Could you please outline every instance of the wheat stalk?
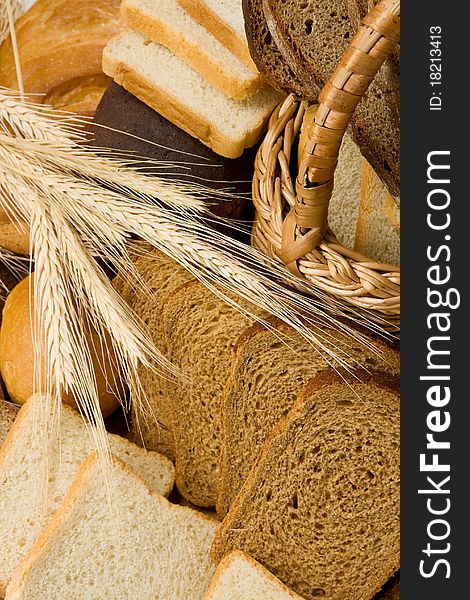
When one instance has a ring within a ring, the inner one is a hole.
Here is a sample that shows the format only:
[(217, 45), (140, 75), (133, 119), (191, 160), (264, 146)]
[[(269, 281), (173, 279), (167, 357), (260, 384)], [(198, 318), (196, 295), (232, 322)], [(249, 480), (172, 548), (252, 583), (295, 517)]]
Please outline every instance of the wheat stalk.
[[(138, 364), (162, 368), (173, 377), (171, 367), (154, 347), (141, 324), (119, 297), (93, 257), (98, 256), (111, 261), (128, 277), (136, 276), (126, 248), (131, 235), (144, 240), (176, 261), (232, 306), (269, 326), (266, 322), (233, 298), (238, 297), (280, 318), (310, 342), (313, 347), (347, 369), (350, 365), (349, 356), (336, 350), (331, 338), (321, 327), (328, 324), (367, 344), (367, 338), (335, 318), (343, 313), (341, 304), (296, 278), (275, 262), (254, 249), (212, 229), (206, 222), (216, 219), (203, 211), (203, 189), (166, 181), (160, 177), (147, 178), (103, 154), (80, 147), (77, 142), (83, 140), (82, 132), (67, 118), (50, 119), (48, 110), (20, 101), (11, 94), (0, 89), (0, 177), (6, 193), (0, 196), (5, 209), (30, 225), (32, 249), (36, 264), (34, 292), (37, 388), (47, 391), (55, 410), (48, 426), (55, 427), (60, 413), (61, 392), (71, 390), (85, 416), (96, 425), (92, 430), (97, 448), (104, 454), (108, 453), (105, 430), (100, 411), (89, 350), (83, 332), (83, 314), (102, 335), (107, 332), (124, 379), (133, 391), (133, 402), (144, 402), (137, 375)], [(310, 294), (304, 295), (294, 290), (295, 285)], [(44, 341), (49, 352), (44, 353)]]
[(9, 12), (11, 9), (11, 15), (14, 21), (15, 20), (24, 13), (24, 4), (22, 0), (3, 0), (0, 3), (0, 45), (6, 38), (10, 33), (10, 23)]

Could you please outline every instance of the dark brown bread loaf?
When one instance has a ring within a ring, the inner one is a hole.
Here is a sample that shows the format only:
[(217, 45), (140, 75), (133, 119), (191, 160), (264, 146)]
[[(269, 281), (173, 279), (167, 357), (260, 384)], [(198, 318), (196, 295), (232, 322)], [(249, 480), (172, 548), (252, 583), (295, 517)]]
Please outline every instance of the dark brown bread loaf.
[[(251, 181), (253, 177), (255, 148), (249, 149), (238, 159), (227, 159), (216, 154), (209, 148), (171, 123), (117, 84), (113, 82), (104, 95), (96, 111), (93, 128), (94, 144), (101, 147), (111, 148), (119, 152), (131, 152), (134, 157), (143, 157), (167, 162), (169, 166), (150, 168), (146, 166), (147, 171), (184, 182), (202, 184), (212, 189), (229, 191), (239, 196), (231, 201), (222, 201), (216, 196), (208, 198), (212, 212), (220, 216), (238, 219), (243, 218), (247, 199), (251, 193)], [(131, 135), (125, 136), (121, 131)]]
[(266, 23), (261, 0), (242, 0), (243, 9), (248, 45), (251, 55), (259, 71), (263, 74), (270, 85), (282, 92), (288, 93), (292, 92), (301, 97), (318, 96), (319, 88), (313, 90), (299, 79), (289, 65), (284, 59), (277, 46)]
[(272, 433), (235, 502), (216, 535), (212, 550), (213, 561), (219, 561), (233, 550), (241, 550), (256, 559), (287, 585), (307, 600), (326, 598), (330, 600), (370, 600), (399, 568), (400, 500), (399, 399), (398, 380), (377, 372), (372, 379), (362, 373), (357, 375), (360, 380), (328, 371), (309, 382), (290, 413)]
[[(219, 517), (225, 516), (249, 473), (263, 444), (276, 424), (289, 412), (303, 386), (310, 379), (333, 364), (338, 367), (325, 352), (316, 352), (305, 339), (291, 331), (286, 325), (276, 320), (272, 320), (273, 330), (268, 330), (257, 324), (244, 331), (236, 345), (234, 358), (224, 394), (222, 406), (222, 418), (223, 436), (217, 505)], [(395, 375), (399, 374), (399, 353), (382, 342), (373, 340), (366, 344), (340, 332), (325, 327), (317, 331), (325, 346), (350, 365), (385, 371)], [(287, 335), (290, 343), (286, 344), (279, 338)]]
[[(266, 29), (266, 22), (270, 33), (270, 44), (263, 53), (258, 52), (258, 61), (264, 62), (271, 61), (271, 48), (275, 47), (276, 60), (272, 75), (273, 79), (286, 80), (283, 74), (288, 67), (295, 73), (296, 79), (302, 83), (303, 96), (317, 100), (319, 90), (326, 84), (340, 60), (356, 30), (350, 21), (347, 0), (307, 0), (300, 2), (296, 0), (250, 0), (253, 5), (251, 12), (246, 14), (248, 39), (251, 46), (257, 47), (255, 42)], [(364, 156), (373, 167), (394, 197), (399, 197), (400, 169), (399, 155), (400, 125), (399, 109), (400, 97), (399, 67), (396, 61), (388, 60), (377, 75), (355, 111), (351, 123), (351, 134)], [(265, 21), (258, 15), (263, 10)], [(291, 91), (298, 93), (292, 86)]]

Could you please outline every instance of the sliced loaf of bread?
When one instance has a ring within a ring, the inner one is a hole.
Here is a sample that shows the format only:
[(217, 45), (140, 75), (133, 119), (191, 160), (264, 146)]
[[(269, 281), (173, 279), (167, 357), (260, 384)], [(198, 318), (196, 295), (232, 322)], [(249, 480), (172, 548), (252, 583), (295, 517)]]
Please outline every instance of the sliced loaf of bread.
[[(279, 321), (273, 321), (274, 331), (270, 331), (257, 324), (246, 330), (236, 344), (235, 355), (222, 402), (222, 446), (217, 505), (217, 512), (221, 518), (226, 514), (249, 473), (264, 442), (280, 419), (288, 414), (300, 391), (309, 379), (330, 366), (340, 366), (331, 360), (327, 354), (318, 352), (299, 335), (295, 334)], [(353, 368), (357, 366), (398, 374), (400, 367), (399, 352), (380, 341), (370, 339), (368, 344), (332, 329), (324, 328), (318, 330), (318, 334), (323, 336), (325, 345)], [(288, 345), (279, 339), (283, 334), (288, 336)]]
[(254, 72), (258, 72), (250, 54), (247, 43), (244, 27), (243, 14), (241, 4), (241, 0), (178, 0), (179, 4), (195, 19), (216, 37), (225, 46), (242, 61)]
[(301, 600), (303, 599), (291, 590), (259, 563), (248, 555), (240, 551), (234, 551), (224, 557), (218, 566), (206, 596), (203, 600)]
[[(0, 597), (3, 592), (15, 568), (30, 549), (44, 526), (56, 511), (75, 477), (81, 462), (95, 450), (95, 444), (82, 417), (67, 405), (62, 407), (58, 438), (48, 450), (39, 433), (43, 417), (44, 398), (38, 395), (32, 397), (21, 409), (0, 452), (0, 479), (1, 483), (0, 504)], [(146, 451), (123, 438), (109, 433), (108, 438), (111, 452), (124, 461), (140, 476), (145, 480), (151, 490), (160, 494), (169, 495), (174, 483), (174, 465), (160, 454)], [(42, 493), (47, 464), (47, 497)]]
[(209, 558), (210, 546), (218, 526), (216, 522), (193, 510), (172, 504), (162, 496), (150, 493), (146, 485), (119, 460), (113, 458), (111, 486), (112, 491), (111, 504), (102, 480), (102, 471), (97, 457), (93, 455), (85, 461), (59, 509), (16, 571), (7, 590), (7, 600), (80, 600), (84, 599), (131, 600), (202, 600), (214, 571)]
[(167, 397), (169, 404), (168, 410), (173, 412), (173, 428), (176, 462), (176, 484), (182, 496), (197, 506), (215, 506), (221, 441), (220, 414), (222, 395), (233, 357), (233, 348), (240, 334), (250, 323), (246, 316), (218, 297), (201, 283), (194, 281), (182, 285), (166, 298), (162, 317), (167, 341), (166, 356), (188, 378), (188, 382), (177, 382)]
[(255, 94), (241, 101), (233, 100), (212, 86), (195, 70), (163, 46), (155, 43), (136, 31), (129, 30), (109, 42), (103, 53), (103, 70), (117, 82), (166, 118), (188, 133), (192, 135), (221, 155), (230, 158), (240, 157), (245, 148), (249, 148), (257, 142), (274, 107), (280, 99), (279, 93), (269, 87), (265, 87)]
[[(146, 244), (137, 244), (130, 250), (134, 266), (140, 278), (142, 286), (135, 288), (119, 276), (112, 283), (132, 310), (143, 322), (148, 329), (155, 345), (162, 353), (166, 354), (166, 342), (162, 317), (163, 309), (167, 296), (184, 283), (193, 279), (189, 272), (162, 253)], [(145, 402), (139, 404), (132, 402), (131, 440), (150, 450), (156, 450), (174, 461), (174, 447), (171, 422), (172, 417), (169, 407), (171, 399), (167, 399), (169, 382), (166, 376), (158, 371), (141, 365), (138, 372)]]
[(370, 378), (361, 372), (358, 379), (333, 372), (321, 373), (308, 384), (286, 419), (280, 423), (264, 446), (254, 468), (220, 528), (213, 545), (213, 559), (217, 560), (237, 549), (244, 551), (260, 562), (287, 585), (308, 600), (324, 598), (331, 600), (369, 600), (398, 569), (400, 550), (400, 429), (398, 380), (379, 373)]
[(158, 5), (153, 0), (124, 0), (121, 7), (122, 14), (131, 28), (135, 29), (154, 41), (165, 46), (174, 54), (192, 66), (213, 86), (231, 98), (241, 100), (254, 93), (263, 86), (264, 81), (259, 73), (255, 73), (242, 62), (202, 25), (197, 22), (176, 0), (159, 0)]

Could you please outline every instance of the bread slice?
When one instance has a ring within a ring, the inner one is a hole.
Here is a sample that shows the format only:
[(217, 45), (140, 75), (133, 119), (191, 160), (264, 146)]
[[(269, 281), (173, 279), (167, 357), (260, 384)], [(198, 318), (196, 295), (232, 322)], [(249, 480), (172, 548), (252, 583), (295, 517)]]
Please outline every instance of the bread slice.
[[(316, 89), (322, 89), (338, 65), (354, 34), (355, 30), (351, 24), (345, 0), (316, 0), (300, 3), (296, 0), (256, 0), (262, 7), (271, 34), (282, 56), (305, 86), (314, 90), (313, 98), (317, 98)], [(351, 132), (362, 153), (371, 164), (387, 187), (392, 195), (399, 196), (400, 170), (400, 109), (400, 86), (399, 67), (392, 61), (388, 61), (376, 76), (356, 109), (351, 121)]]
[[(163, 309), (167, 296), (184, 283), (192, 280), (193, 276), (176, 262), (147, 244), (140, 243), (133, 246), (130, 251), (134, 266), (140, 277), (141, 285), (136, 289), (123, 279), (119, 277), (114, 280), (113, 284), (128, 305), (147, 327), (155, 345), (162, 353), (166, 354), (166, 342), (162, 317)], [(137, 404), (131, 400), (132, 414), (130, 439), (148, 449), (158, 451), (174, 461), (174, 446), (171, 421), (172, 417), (169, 407), (171, 400), (167, 398), (169, 381), (168, 377), (158, 371), (140, 365), (138, 372), (145, 402)]]
[(162, 317), (167, 341), (166, 357), (187, 376), (188, 382), (175, 383), (167, 398), (171, 403), (169, 408), (173, 413), (173, 427), (176, 461), (176, 485), (183, 496), (197, 506), (215, 506), (221, 441), (220, 420), (221, 398), (233, 357), (233, 348), (240, 334), (251, 323), (243, 314), (219, 298), (201, 283), (196, 281), (184, 284), (166, 299)]
[(384, 586), (380, 592), (374, 596), (373, 600), (400, 600), (400, 572), (398, 571)]
[(255, 466), (215, 538), (212, 555), (215, 561), (236, 549), (242, 550), (260, 562), (287, 585), (308, 600), (324, 597), (330, 600), (370, 600), (399, 567), (400, 508), (399, 389), (397, 380), (378, 373), (370, 379), (361, 374), (362, 381), (329, 372), (320, 374), (308, 384), (287, 418), (275, 429), (263, 449)]
[(259, 73), (255, 73), (242, 62), (202, 25), (195, 20), (178, 4), (177, 0), (159, 0), (158, 5), (151, 0), (124, 0), (121, 7), (122, 14), (131, 28), (135, 29), (154, 41), (165, 46), (174, 54), (185, 61), (201, 74), (201, 76), (217, 89), (231, 98), (241, 100), (254, 93), (264, 85), (264, 81)]
[[(294, 334), (286, 325), (276, 320), (273, 324), (274, 331), (270, 331), (257, 324), (246, 330), (237, 342), (234, 359), (222, 402), (222, 446), (217, 505), (219, 517), (225, 516), (248, 475), (263, 444), (273, 428), (290, 410), (302, 388), (313, 376), (331, 366), (340, 366), (332, 361), (327, 354), (318, 352), (299, 335)], [(358, 366), (370, 369), (377, 369), (396, 375), (400, 369), (400, 356), (397, 350), (380, 341), (371, 339), (368, 345), (347, 335), (328, 328), (318, 328), (318, 335), (323, 336), (325, 345), (336, 353), (353, 368)], [(288, 345), (279, 339), (288, 334)]]
[(19, 406), (8, 401), (7, 401), (0, 397), (0, 448), (5, 440), (7, 436), (9, 431), (15, 420), (19, 410)]
[(260, 564), (248, 555), (240, 551), (234, 551), (223, 558), (219, 564), (207, 594), (203, 600), (302, 600), (302, 598), (292, 591)]
[[(38, 395), (31, 398), (21, 409), (0, 452), (0, 479), (2, 483), (0, 497), (0, 537), (2, 541), (0, 556), (0, 595), (5, 592), (6, 586), (15, 568), (30, 549), (43, 527), (58, 508), (77, 472), (80, 463), (95, 450), (95, 445), (82, 417), (71, 408), (63, 405), (59, 429), (60, 435), (47, 455), (44, 441), (40, 439), (38, 427), (42, 420), (44, 398)], [(168, 495), (173, 487), (174, 477), (174, 468), (171, 462), (159, 454), (147, 452), (123, 438), (109, 434), (108, 438), (111, 452), (120, 458), (145, 480), (152, 491)], [(48, 478), (47, 497), (42, 494), (45, 474)], [(48, 467), (47, 475), (45, 470), (46, 460)]]
[(258, 72), (248, 49), (244, 26), (243, 12), (241, 6), (241, 0), (178, 0), (179, 4), (195, 19), (216, 37), (234, 54), (247, 66), (255, 72)]
[(378, 261), (395, 265), (400, 265), (400, 209), (395, 199), (389, 194), (379, 178), (367, 161), (363, 158), (362, 171), (362, 180), (357, 223), (355, 236), (354, 249)]
[(151, 41), (140, 33), (129, 30), (114, 38), (103, 51), (103, 70), (117, 82), (166, 118), (188, 133), (199, 139), (220, 155), (230, 158), (235, 158), (241, 155), (245, 149), (254, 145), (260, 137), (271, 112), (280, 99), (279, 93), (269, 87), (265, 87), (256, 94), (241, 101), (231, 99), (208, 83), (195, 70), (164, 47)]
[(93, 454), (83, 463), (77, 476), (61, 506), (15, 573), (7, 591), (8, 600), (64, 600), (98, 599), (117, 600), (129, 599), (136, 600), (175, 600), (202, 599), (214, 571), (209, 559), (210, 546), (217, 528), (217, 523), (190, 509), (172, 504), (162, 496), (151, 494), (145, 484), (120, 461), (114, 458), (112, 468), (113, 495), (111, 507), (103, 481), (99, 462)]
[(306, 98), (317, 97), (320, 90), (304, 84), (295, 74), (280, 52), (271, 34), (265, 19), (261, 0), (242, 0), (242, 4), (247, 40), (251, 55), (257, 67), (272, 87), (284, 93), (293, 92), (300, 97)]

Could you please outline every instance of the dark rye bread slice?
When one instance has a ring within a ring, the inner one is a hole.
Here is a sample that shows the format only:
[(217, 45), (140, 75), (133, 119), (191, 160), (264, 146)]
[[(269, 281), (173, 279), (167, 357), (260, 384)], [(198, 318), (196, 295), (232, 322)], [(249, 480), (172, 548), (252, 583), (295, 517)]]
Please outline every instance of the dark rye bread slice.
[[(354, 30), (358, 29), (361, 21), (371, 9), (374, 6), (380, 1), (378, 0), (347, 0), (347, 5), (349, 17)], [(400, 62), (400, 44), (398, 44), (390, 58), (395, 61), (396, 64), (399, 68)]]
[(190, 183), (201, 184), (216, 190), (227, 190), (239, 196), (230, 201), (223, 200), (208, 191), (207, 196), (211, 211), (216, 215), (238, 219), (245, 218), (246, 200), (251, 194), (251, 181), (253, 176), (256, 147), (246, 150), (239, 159), (230, 159), (221, 157), (199, 141), (183, 131), (142, 102), (119, 85), (113, 82), (107, 90), (97, 108), (91, 127), (94, 139), (93, 144), (100, 147), (111, 148), (118, 152), (131, 152), (136, 157), (143, 157), (168, 163), (166, 167), (145, 168), (149, 173), (161, 174), (168, 178)]
[[(224, 393), (222, 408), (223, 438), (217, 504), (219, 518), (225, 516), (248, 475), (263, 444), (276, 424), (287, 415), (301, 390), (307, 381), (330, 366), (331, 360), (325, 353), (319, 353), (310, 344), (280, 321), (272, 320), (274, 331), (268, 330), (257, 324), (246, 330), (237, 342), (235, 356)], [(324, 344), (335, 352), (353, 368), (357, 366), (379, 370), (397, 375), (400, 368), (400, 356), (398, 351), (383, 342), (371, 339), (369, 347), (345, 334), (328, 328), (318, 329), (319, 334), (325, 336)], [(288, 336), (288, 345), (279, 339), (281, 335)]]
[(250, 53), (258, 69), (264, 76), (271, 86), (280, 91), (286, 93), (292, 92), (300, 97), (309, 98), (318, 96), (319, 90), (316, 86), (313, 90), (310, 85), (306, 86), (295, 74), (278, 49), (265, 20), (262, 4), (260, 0), (242, 0), (245, 28)]
[[(256, 0), (262, 7), (272, 37), (283, 58), (307, 89), (323, 88), (338, 65), (356, 30), (350, 22), (347, 0), (284, 0)], [(398, 64), (389, 60), (378, 73), (356, 109), (351, 121), (351, 134), (364, 156), (373, 167), (394, 197), (399, 197), (400, 169), (400, 117), (399, 113), (400, 99), (400, 81)]]
[[(136, 289), (120, 277), (114, 279), (113, 284), (130, 307), (148, 328), (155, 346), (165, 355), (166, 345), (162, 317), (163, 307), (169, 294), (181, 285), (193, 279), (192, 275), (167, 256), (146, 244), (139, 244), (130, 249), (134, 267), (138, 272), (142, 284)], [(174, 461), (174, 447), (167, 398), (169, 381), (165, 375), (144, 366), (139, 366), (138, 373), (144, 396), (144, 404), (140, 407), (132, 401), (132, 413), (130, 439), (137, 444), (143, 445), (149, 450), (158, 451)]]
[(308, 383), (292, 410), (273, 432), (262, 451), (253, 470), (215, 537), (212, 549), (212, 560), (219, 561), (229, 552), (241, 550), (256, 559), (287, 585), (307, 600), (326, 598), (330, 600), (370, 600), (399, 568), (400, 503), (399, 396), (398, 380), (379, 372), (371, 378), (359, 373), (360, 381), (328, 372), (320, 374)]
[[(176, 484), (182, 496), (197, 506), (215, 506), (221, 439), (220, 412), (222, 394), (231, 365), (234, 345), (241, 333), (250, 323), (247, 317), (214, 294), (201, 283), (196, 281), (184, 284), (167, 297), (162, 315), (167, 343), (166, 356), (188, 378), (187, 382), (183, 381), (173, 384), (167, 398), (173, 418), (172, 425), (175, 446), (176, 468)], [(257, 310), (238, 298), (239, 303), (253, 311)]]

